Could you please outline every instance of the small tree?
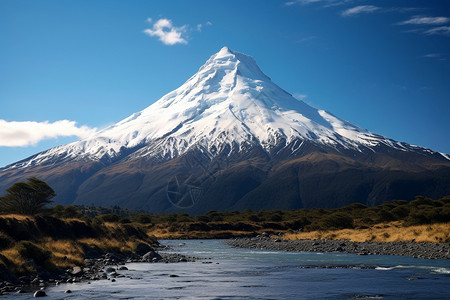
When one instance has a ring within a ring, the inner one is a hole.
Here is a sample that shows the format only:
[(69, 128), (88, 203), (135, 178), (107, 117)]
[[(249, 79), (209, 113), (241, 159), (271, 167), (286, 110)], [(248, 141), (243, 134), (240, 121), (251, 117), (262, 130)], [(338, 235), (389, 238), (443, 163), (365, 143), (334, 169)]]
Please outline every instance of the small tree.
[(7, 189), (7, 194), (0, 198), (0, 210), (9, 213), (14, 213), (30, 215), (35, 215), (43, 211), (46, 204), (53, 202), (51, 199), (56, 195), (54, 190), (45, 182), (33, 177), (27, 179), (27, 182), (17, 182)]

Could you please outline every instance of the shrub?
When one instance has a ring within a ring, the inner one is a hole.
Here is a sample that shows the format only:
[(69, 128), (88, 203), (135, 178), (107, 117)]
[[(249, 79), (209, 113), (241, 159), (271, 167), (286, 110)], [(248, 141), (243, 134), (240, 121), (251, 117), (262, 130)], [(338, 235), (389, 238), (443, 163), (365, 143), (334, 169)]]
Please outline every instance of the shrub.
[(283, 219), (281, 215), (279, 214), (275, 214), (270, 217), (270, 221), (275, 222), (281, 222)]
[(135, 218), (136, 222), (144, 224), (147, 224), (152, 223), (152, 218), (150, 214), (142, 213), (140, 214), (138, 214)]
[(260, 222), (262, 221), (261, 218), (254, 214), (253, 214), (249, 216), (248, 219), (249, 221), (254, 222)]
[(353, 228), (353, 219), (349, 214), (341, 212), (336, 212), (329, 215), (325, 216), (319, 220), (318, 224), (321, 229), (336, 229), (349, 228)]
[(72, 205), (64, 206), (59, 204), (55, 206), (50, 210), (50, 211), (53, 216), (60, 218), (78, 218), (82, 216), (82, 214), (78, 208)]
[(391, 212), (396, 219), (402, 219), (406, 218), (409, 214), (410, 210), (408, 206), (406, 205), (400, 205), (393, 209)]
[(132, 222), (131, 221), (130, 218), (126, 217), (123, 217), (120, 219), (120, 223), (124, 224), (128, 224)]
[(103, 222), (119, 222), (121, 217), (116, 214), (105, 214), (103, 215), (98, 216), (95, 218)]

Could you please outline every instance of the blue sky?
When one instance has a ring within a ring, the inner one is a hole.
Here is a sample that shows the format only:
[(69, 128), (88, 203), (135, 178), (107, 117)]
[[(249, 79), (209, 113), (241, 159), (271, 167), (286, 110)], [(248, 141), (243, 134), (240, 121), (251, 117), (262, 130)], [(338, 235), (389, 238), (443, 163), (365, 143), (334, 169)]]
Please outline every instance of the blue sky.
[(263, 71), (279, 86), (317, 108), (324, 109), (359, 126), (391, 138), (450, 154), (450, 1), (400, 1), (328, 0), (166, 1), (73, 1), (65, 0), (45, 1), (1, 0), (0, 6), (0, 167), (19, 160), (45, 149), (79, 139), (97, 129), (103, 128), (145, 108), (186, 81), (213, 54), (224, 46), (253, 56)]

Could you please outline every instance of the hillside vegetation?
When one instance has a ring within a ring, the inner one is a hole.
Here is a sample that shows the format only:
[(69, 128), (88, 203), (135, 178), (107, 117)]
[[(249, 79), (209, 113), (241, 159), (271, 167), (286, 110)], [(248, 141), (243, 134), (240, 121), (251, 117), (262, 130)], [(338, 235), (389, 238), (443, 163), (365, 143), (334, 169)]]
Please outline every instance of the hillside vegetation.
[(127, 254), (133, 253), (144, 244), (151, 247), (157, 245), (156, 239), (146, 233), (146, 229), (136, 224), (124, 224), (105, 222), (100, 222), (87, 219), (71, 218), (59, 218), (47, 215), (28, 216), (20, 215), (0, 215), (0, 270), (9, 270), (15, 274), (29, 274), (38, 273), (43, 270), (55, 271), (78, 265), (84, 265), (84, 259), (96, 257), (109, 252)]
[[(157, 245), (157, 238), (227, 238), (239, 236), (249, 236), (264, 232), (283, 235), (287, 239), (345, 239), (357, 241), (401, 241), (450, 242), (450, 195), (436, 200), (420, 196), (411, 202), (396, 200), (372, 207), (357, 203), (334, 209), (263, 210), (259, 211), (248, 210), (219, 212), (211, 211), (203, 215), (191, 216), (185, 213), (176, 213), (161, 215), (123, 209), (118, 207), (106, 208), (82, 206), (78, 207), (57, 205), (51, 208), (45, 207), (54, 195), (54, 191), (44, 182), (31, 178), (25, 183), (20, 183), (7, 190), (8, 194), (0, 198), (0, 270), (9, 270), (16, 274), (37, 273), (41, 270), (57, 270), (83, 264), (85, 258), (97, 257), (108, 252), (133, 253), (142, 245), (151, 246)], [(4, 277), (6, 272), (1, 272)]]
[[(360, 240), (408, 241), (412, 240), (434, 242), (443, 242), (450, 241), (449, 235), (450, 209), (450, 196), (435, 200), (419, 196), (413, 201), (394, 200), (371, 208), (359, 203), (335, 209), (266, 210), (256, 211), (249, 210), (220, 212), (211, 211), (203, 215), (191, 216), (185, 213), (176, 213), (161, 215), (145, 213), (123, 209), (118, 207), (108, 208), (89, 207), (83, 206), (74, 208), (58, 206), (54, 208), (54, 212), (70, 209), (75, 210), (84, 218), (91, 218), (100, 222), (137, 223), (144, 225), (148, 233), (159, 238), (227, 238), (238, 236), (250, 235), (263, 232), (284, 233), (291, 238), (342, 238), (349, 239), (350, 231), (354, 237), (358, 232)], [(343, 236), (337, 236), (338, 230), (346, 230), (347, 234)], [(430, 230), (430, 225), (439, 224), (439, 230)], [(391, 227), (391, 232), (374, 230)], [(416, 234), (420, 231), (428, 234)]]
[[(439, 224), (443, 234), (430, 236), (426, 241), (433, 242), (446, 242), (450, 241), (449, 233), (450, 229), (450, 196), (435, 200), (420, 196), (410, 202), (399, 200), (390, 201), (377, 206), (371, 207), (358, 203), (335, 209), (266, 210), (258, 211), (250, 211), (252, 210), (223, 212), (211, 211), (206, 214), (193, 217), (183, 213), (177, 213), (165, 215), (146, 215), (150, 221), (149, 231), (159, 238), (194, 238), (221, 237), (225, 238), (240, 235), (248, 235), (256, 232), (291, 233), (289, 234), (315, 232), (321, 233), (321, 238), (325, 238), (324, 232), (333, 232), (344, 229), (349, 230), (361, 231), (376, 227), (391, 226), (395, 232), (399, 233), (405, 228), (413, 226)], [(387, 233), (391, 236), (396, 236), (395, 240), (412, 240), (411, 235), (393, 234)], [(365, 240), (373, 240), (372, 235), (368, 236)], [(336, 238), (332, 234), (328, 234), (327, 238)], [(393, 240), (386, 238), (387, 242)], [(319, 238), (318, 234), (313, 238)]]

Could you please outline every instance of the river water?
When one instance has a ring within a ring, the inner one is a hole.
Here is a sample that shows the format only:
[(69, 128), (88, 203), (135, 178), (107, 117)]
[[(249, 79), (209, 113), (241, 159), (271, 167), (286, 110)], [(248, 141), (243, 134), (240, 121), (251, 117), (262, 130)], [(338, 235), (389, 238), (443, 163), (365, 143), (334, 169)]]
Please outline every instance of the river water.
[[(214, 299), (439, 299), (450, 299), (450, 260), (431, 260), (397, 256), (359, 256), (354, 254), (332, 253), (289, 252), (231, 248), (219, 240), (196, 240), (178, 241), (172, 240), (161, 243), (173, 247), (172, 251), (190, 256), (205, 258), (196, 262), (166, 264), (162, 263), (131, 263), (126, 265), (129, 270), (120, 272), (126, 278), (116, 278), (115, 282), (108, 280), (60, 285), (46, 289), (47, 299)], [(15, 299), (27, 299), (29, 295), (15, 295)], [(73, 292), (70, 294), (63, 293), (69, 289)]]

